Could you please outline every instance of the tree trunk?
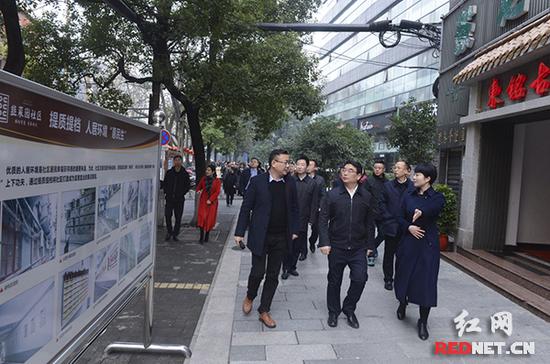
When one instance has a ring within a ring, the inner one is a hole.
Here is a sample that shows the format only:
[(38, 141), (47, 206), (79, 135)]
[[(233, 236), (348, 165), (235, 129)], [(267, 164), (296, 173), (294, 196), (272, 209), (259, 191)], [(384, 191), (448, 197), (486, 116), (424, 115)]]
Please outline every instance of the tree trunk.
[(6, 62), (3, 68), (6, 71), (16, 75), (21, 76), (23, 72), (25, 63), (25, 57), (17, 6), (15, 0), (2, 0), (0, 3), (0, 11), (2, 12), (5, 30), (7, 39), (8, 51)]
[[(202, 135), (199, 117), (199, 108), (193, 105), (185, 105), (186, 112), (194, 155), (196, 179), (196, 184), (198, 184), (200, 180), (205, 174), (206, 165), (205, 158), (205, 152), (204, 143)], [(190, 222), (190, 226), (196, 226), (198, 209), (198, 195), (195, 193), (195, 206), (193, 218)]]
[(155, 80), (152, 84), (152, 94), (150, 95), (149, 106), (149, 116), (148, 121), (149, 125), (154, 125), (153, 114), (155, 110), (159, 109), (160, 105), (160, 103), (161, 83)]
[(207, 164), (209, 164), (211, 159), (212, 151), (212, 145), (209, 143), (206, 148), (207, 152), (206, 153), (206, 160)]

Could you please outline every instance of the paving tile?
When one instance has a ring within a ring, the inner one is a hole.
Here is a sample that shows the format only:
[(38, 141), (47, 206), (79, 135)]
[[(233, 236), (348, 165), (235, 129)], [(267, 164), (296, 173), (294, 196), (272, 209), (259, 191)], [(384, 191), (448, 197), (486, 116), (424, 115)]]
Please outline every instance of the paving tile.
[(266, 356), (267, 360), (273, 360), (290, 361), (295, 360), (298, 358), (302, 360), (323, 359), (336, 359), (336, 355), (331, 345), (327, 344), (317, 344), (313, 345), (266, 345)]
[(283, 345), (298, 344), (295, 332), (291, 331), (271, 331), (269, 332), (237, 332), (233, 333), (232, 338), (232, 346), (243, 345)]
[(254, 345), (252, 346), (231, 346), (230, 353), (230, 361), (262, 361), (266, 359), (265, 346)]
[[(249, 321), (239, 320), (233, 322), (233, 332), (258, 332), (262, 331), (262, 323), (258, 321)], [(278, 322), (278, 327), (280, 323), (281, 322)], [(289, 330), (284, 330), (287, 331)]]

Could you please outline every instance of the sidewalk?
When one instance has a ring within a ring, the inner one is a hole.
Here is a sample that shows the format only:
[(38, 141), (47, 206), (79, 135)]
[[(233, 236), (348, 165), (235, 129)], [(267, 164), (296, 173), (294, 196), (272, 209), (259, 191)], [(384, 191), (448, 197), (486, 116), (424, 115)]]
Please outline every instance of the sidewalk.
[[(231, 234), (234, 218), (239, 209), (241, 200), (236, 200), (234, 206), (226, 208), (225, 201), (220, 199), (218, 218), (218, 224), (210, 235), (210, 242), (203, 245), (198, 243), (199, 233), (197, 228), (186, 225), (181, 227), (180, 242), (164, 241), (166, 230), (162, 228), (157, 229), (157, 252), (155, 268), (153, 343), (189, 345), (196, 327), (226, 241)], [(144, 297), (142, 291), (108, 327), (106, 331), (98, 338), (77, 362), (79, 364), (127, 364), (153, 363), (172, 364), (181, 364), (183, 360), (182, 356), (166, 355), (114, 353), (109, 355), (104, 353), (105, 346), (116, 341), (132, 341), (143, 342), (143, 329)], [(182, 221), (188, 224), (193, 213), (194, 201), (190, 198), (186, 203)]]
[[(236, 364), (299, 364), (422, 363), (434, 361), (453, 363), (483, 362), (550, 363), (550, 324), (482, 284), (446, 262), (442, 261), (439, 276), (439, 307), (432, 309), (429, 321), (430, 338), (423, 343), (416, 335), (417, 306), (410, 304), (405, 321), (397, 321), (395, 314), (397, 303), (393, 291), (384, 291), (381, 267), (383, 249), (374, 268), (369, 268), (369, 279), (356, 313), (361, 326), (358, 330), (350, 328), (341, 314), (337, 328), (327, 328), (326, 288), (327, 260), (318, 250), (298, 265), (300, 276), (281, 281), (272, 306), (272, 315), (278, 326), (272, 330), (261, 326), (256, 311), (259, 299), (255, 299), (253, 312), (247, 316), (242, 313), (241, 306), (246, 290), (247, 279), (250, 268), (250, 252), (235, 248), (230, 234), (192, 342), (193, 357), (185, 362), (193, 364), (227, 363)], [(516, 341), (535, 341), (535, 355), (527, 356), (500, 355), (470, 356), (434, 356), (434, 341), (503, 341), (508, 345)], [(466, 320), (478, 317), (482, 333), (466, 333), (459, 339), (453, 320), (463, 309), (470, 313)], [(509, 338), (501, 331), (491, 332), (490, 316), (501, 311), (510, 311), (513, 316), (513, 333)], [(347, 275), (343, 283), (342, 296), (346, 292), (349, 282)]]

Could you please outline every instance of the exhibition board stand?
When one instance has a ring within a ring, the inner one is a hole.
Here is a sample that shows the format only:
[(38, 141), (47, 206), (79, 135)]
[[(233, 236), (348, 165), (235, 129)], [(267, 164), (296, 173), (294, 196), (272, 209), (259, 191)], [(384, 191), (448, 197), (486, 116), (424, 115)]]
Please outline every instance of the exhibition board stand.
[(0, 264), (0, 362), (37, 363), (57, 363), (74, 362), (138, 293), (145, 288), (144, 343), (113, 343), (107, 347), (106, 352), (119, 351), (169, 353), (191, 356), (190, 350), (182, 345), (152, 344), (153, 314), (153, 277), (156, 243), (160, 161), (160, 129), (131, 119), (0, 70)]

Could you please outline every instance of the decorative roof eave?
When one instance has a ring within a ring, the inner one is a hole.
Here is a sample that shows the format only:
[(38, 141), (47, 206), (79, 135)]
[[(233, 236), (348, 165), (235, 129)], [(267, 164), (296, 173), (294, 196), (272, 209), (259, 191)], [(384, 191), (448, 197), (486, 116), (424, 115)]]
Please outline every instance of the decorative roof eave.
[(527, 27), (512, 34), (488, 49), (463, 68), (453, 79), (454, 84), (471, 83), (481, 79), (484, 79), (527, 62), (534, 58), (550, 53), (550, 16), (545, 16)]

